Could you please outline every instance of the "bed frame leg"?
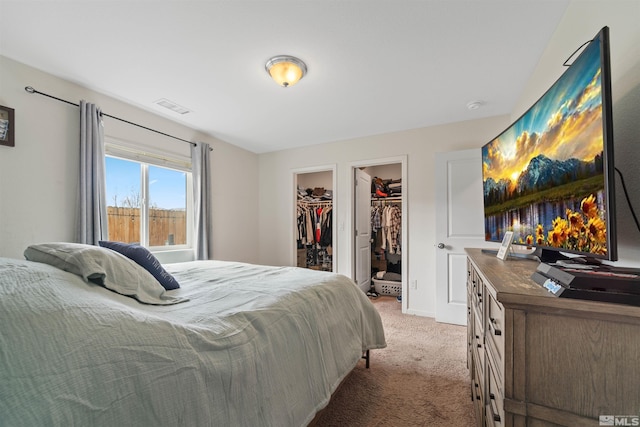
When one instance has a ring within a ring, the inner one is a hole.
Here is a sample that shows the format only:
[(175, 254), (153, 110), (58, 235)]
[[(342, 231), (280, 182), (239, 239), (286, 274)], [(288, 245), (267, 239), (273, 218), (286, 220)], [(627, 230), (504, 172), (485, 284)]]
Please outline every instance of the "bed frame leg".
[(363, 354), (362, 358), (365, 359), (365, 368), (368, 369), (369, 369), (370, 365), (370, 350), (367, 350), (363, 352)]

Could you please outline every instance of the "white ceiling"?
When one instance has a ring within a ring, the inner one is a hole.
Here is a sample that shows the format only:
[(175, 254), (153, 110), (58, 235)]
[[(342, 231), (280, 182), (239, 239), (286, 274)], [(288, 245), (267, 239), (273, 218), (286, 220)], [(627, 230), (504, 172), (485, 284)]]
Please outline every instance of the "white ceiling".
[[(246, 1), (66, 0), (0, 0), (0, 54), (166, 117), (246, 149), (258, 153), (510, 113), (567, 8), (569, 0), (414, 0), (362, 1), (342, 0)], [(281, 54), (295, 55), (307, 63), (309, 73), (295, 87), (281, 88), (272, 81), (263, 67), (268, 58)], [(183, 117), (153, 103), (163, 97), (193, 111)], [(483, 101), (483, 108), (469, 111), (466, 106), (471, 101)], [(36, 90), (50, 92), (34, 82)]]

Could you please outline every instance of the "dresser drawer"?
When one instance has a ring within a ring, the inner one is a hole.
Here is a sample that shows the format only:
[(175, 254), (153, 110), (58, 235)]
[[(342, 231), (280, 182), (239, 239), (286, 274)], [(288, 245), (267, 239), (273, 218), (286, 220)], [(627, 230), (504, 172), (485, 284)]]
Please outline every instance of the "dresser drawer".
[(481, 278), (477, 273), (475, 269), (471, 268), (470, 270), (471, 292), (472, 302), (474, 309), (480, 316), (482, 318), (484, 310), (483, 304), (484, 294), (484, 286)]
[[(503, 307), (495, 300), (491, 294), (487, 294), (487, 313), (486, 320), (487, 324), (485, 324), (487, 340), (487, 345), (499, 366), (502, 366), (504, 358), (504, 316)], [(499, 374), (501, 379), (503, 374)]]
[(475, 344), (474, 325), (473, 327), (474, 317), (473, 311), (471, 307), (471, 294), (472, 293), (468, 292), (467, 297), (467, 348), (467, 365), (468, 369), (471, 369), (471, 359), (473, 351), (473, 347)]
[(474, 313), (473, 318), (473, 327), (472, 346), (472, 350), (474, 354), (480, 368), (480, 373), (483, 374), (484, 365), (485, 361), (485, 341), (484, 334), (482, 326), (482, 321), (477, 317), (477, 313)]
[(481, 381), (478, 377), (474, 377), (472, 381), (472, 394), (473, 404), (475, 412), (476, 418), (476, 425), (485, 427), (485, 403), (483, 393), (483, 387)]
[(501, 382), (498, 381), (495, 369), (492, 363), (487, 363), (487, 369), (488, 373), (487, 378), (487, 390), (488, 392), (486, 398), (486, 421), (487, 425), (500, 426), (504, 425), (504, 421), (505, 417), (503, 404), (504, 400), (504, 395)]

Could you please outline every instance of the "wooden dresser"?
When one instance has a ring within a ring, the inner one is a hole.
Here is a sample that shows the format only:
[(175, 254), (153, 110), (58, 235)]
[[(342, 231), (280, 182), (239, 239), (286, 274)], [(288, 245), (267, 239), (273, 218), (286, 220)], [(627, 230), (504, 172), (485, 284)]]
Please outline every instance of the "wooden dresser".
[(478, 426), (587, 426), (614, 425), (600, 423), (600, 416), (628, 416), (623, 425), (634, 425), (640, 418), (640, 307), (554, 297), (530, 278), (539, 262), (515, 258), (502, 261), (477, 249), (467, 249), (468, 362), (471, 378), (471, 391)]

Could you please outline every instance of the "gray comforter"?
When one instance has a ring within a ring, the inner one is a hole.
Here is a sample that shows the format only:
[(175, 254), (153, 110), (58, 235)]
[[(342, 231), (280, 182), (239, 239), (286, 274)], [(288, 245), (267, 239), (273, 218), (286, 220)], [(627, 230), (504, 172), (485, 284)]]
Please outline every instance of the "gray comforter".
[(33, 262), (0, 258), (0, 426), (305, 426), (328, 401), (331, 394), (358, 361), (363, 350), (386, 346), (380, 316), (364, 294), (345, 276), (287, 267), (270, 267), (218, 261), (200, 261), (165, 266), (183, 286), (166, 294), (189, 298), (187, 302), (166, 306), (145, 305), (51, 266)]

